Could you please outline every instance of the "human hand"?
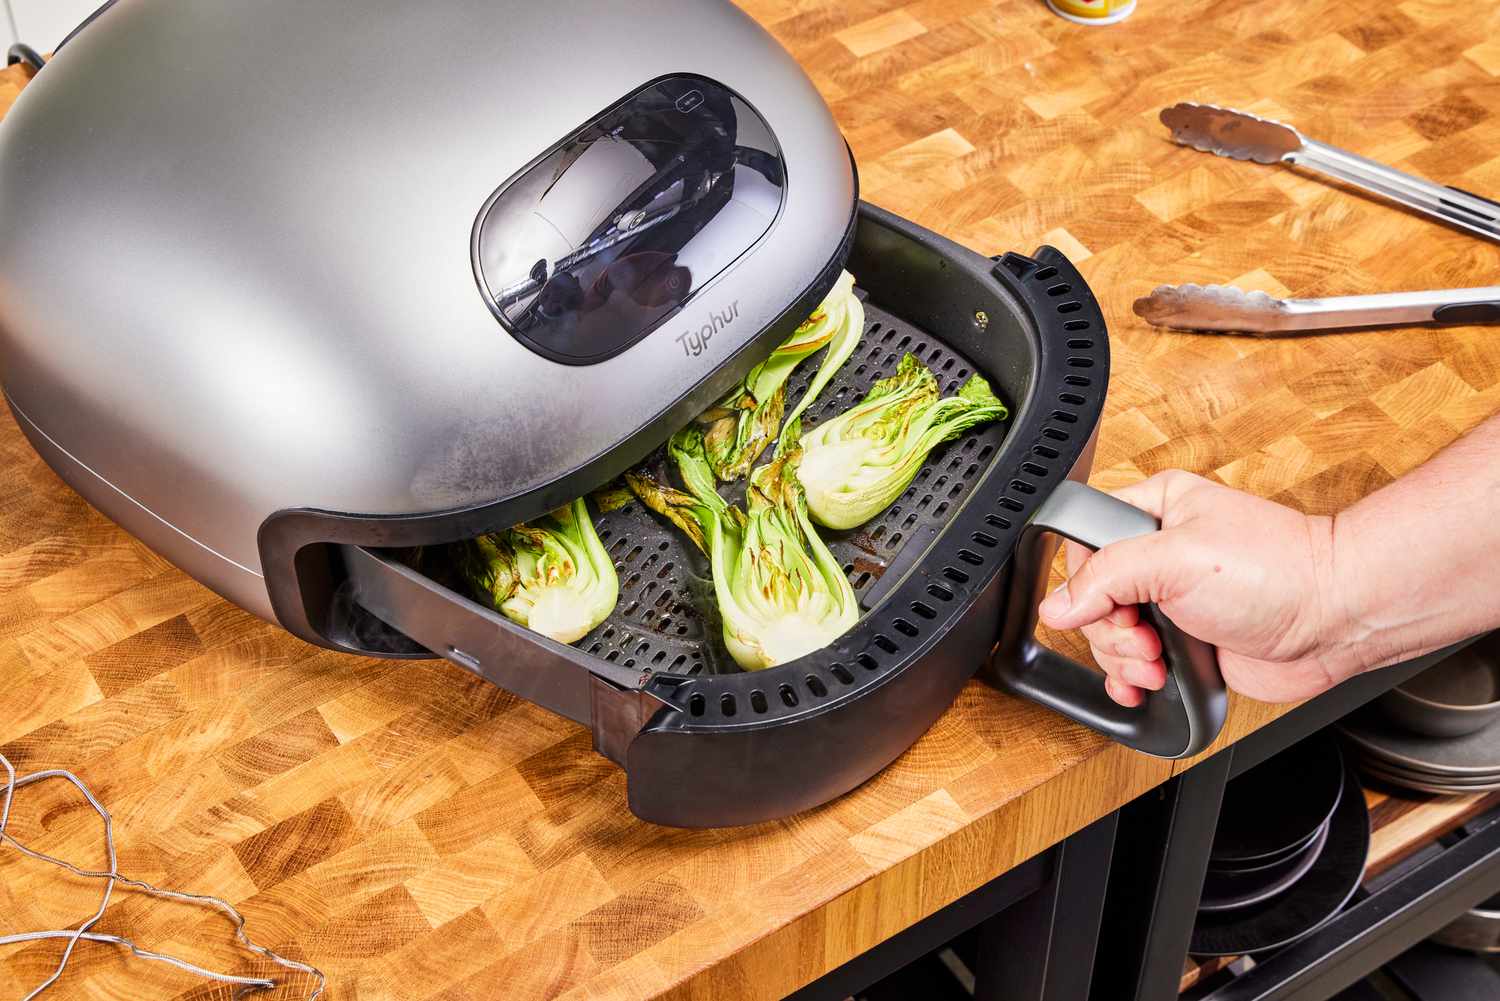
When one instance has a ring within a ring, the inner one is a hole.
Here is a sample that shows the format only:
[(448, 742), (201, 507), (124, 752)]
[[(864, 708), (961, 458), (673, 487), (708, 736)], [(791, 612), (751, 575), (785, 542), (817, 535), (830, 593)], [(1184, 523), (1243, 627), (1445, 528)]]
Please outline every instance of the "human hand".
[(1094, 553), (1068, 542), (1069, 580), (1040, 605), (1040, 620), (1053, 629), (1082, 629), (1107, 677), (1106, 686), (1112, 699), (1126, 706), (1140, 705), (1145, 689), (1158, 690), (1166, 683), (1161, 641), (1154, 629), (1140, 621), (1138, 604), (1152, 601), (1182, 630), (1217, 647), (1219, 664), (1227, 685), (1241, 693), (1266, 702), (1292, 701), (1316, 695), (1361, 669), (1344, 647), (1348, 618), (1333, 579), (1333, 518), (1311, 516), (1175, 469), (1113, 493), (1158, 517), (1163, 530), (1107, 546)]

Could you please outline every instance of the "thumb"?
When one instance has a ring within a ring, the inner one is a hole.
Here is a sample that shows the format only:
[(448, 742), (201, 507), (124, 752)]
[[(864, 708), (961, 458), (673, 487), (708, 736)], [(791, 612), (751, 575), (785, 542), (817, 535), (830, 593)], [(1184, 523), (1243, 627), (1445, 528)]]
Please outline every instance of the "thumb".
[(1153, 600), (1156, 569), (1163, 565), (1163, 547), (1171, 545), (1170, 537), (1163, 533), (1152, 533), (1111, 544), (1090, 555), (1064, 586), (1053, 592), (1039, 607), (1040, 618), (1050, 628), (1061, 630), (1077, 629), (1105, 618), (1119, 606), (1137, 604)]

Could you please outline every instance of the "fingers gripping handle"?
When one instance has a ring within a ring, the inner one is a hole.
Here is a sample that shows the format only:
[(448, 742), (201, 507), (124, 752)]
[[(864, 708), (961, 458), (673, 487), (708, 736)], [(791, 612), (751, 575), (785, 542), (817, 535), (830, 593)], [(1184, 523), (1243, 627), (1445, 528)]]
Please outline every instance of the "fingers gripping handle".
[(1148, 692), (1142, 706), (1128, 709), (1109, 698), (1099, 673), (1038, 643), (1034, 635), (1038, 619), (1037, 607), (1047, 591), (1048, 571), (1058, 535), (1094, 549), (1160, 529), (1151, 514), (1081, 483), (1066, 481), (1049, 497), (1020, 536), (1000, 641), (992, 658), (992, 675), (1003, 689), (1038, 702), (1135, 749), (1160, 757), (1179, 758), (1197, 754), (1214, 740), (1226, 719), (1227, 698), (1213, 647), (1181, 631), (1153, 604), (1142, 606), (1142, 618), (1160, 634), (1168, 677), (1162, 691)]

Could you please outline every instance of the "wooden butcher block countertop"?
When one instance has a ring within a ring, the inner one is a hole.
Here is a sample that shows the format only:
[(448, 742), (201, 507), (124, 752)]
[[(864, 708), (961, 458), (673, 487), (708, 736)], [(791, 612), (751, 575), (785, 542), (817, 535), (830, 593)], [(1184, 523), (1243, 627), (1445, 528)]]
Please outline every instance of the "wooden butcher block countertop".
[[(123, 871), (164, 885), (224, 895), (245, 911), (252, 934), (329, 972), (332, 999), (777, 998), (867, 949), (1187, 767), (1136, 755), (1038, 708), (973, 683), (928, 735), (884, 773), (834, 804), (779, 823), (719, 832), (679, 832), (640, 824), (625, 810), (624, 773), (591, 751), (589, 733), (445, 664), (364, 661), (311, 647), (221, 601), (95, 513), (40, 462), (7, 415), (0, 422), (0, 744), (21, 770), (73, 768), (113, 811)], [(1171, 145), (1154, 116), (1163, 105), (1194, 98), (1289, 120), (1311, 136), (1465, 189), (1500, 196), (1500, 12), (1490, 3), (1141, 0), (1139, 13), (1116, 28), (1078, 28), (1029, 0), (749, 0), (745, 7), (797, 55), (829, 100), (859, 160), (864, 197), (990, 254), (1052, 243), (1074, 259), (1104, 304), (1114, 365), (1093, 480), (1106, 489), (1176, 465), (1311, 511), (1329, 512), (1381, 487), (1500, 408), (1500, 331), (1400, 329), (1279, 341), (1157, 333), (1132, 316), (1131, 301), (1160, 282), (1232, 282), (1277, 293), (1340, 294), (1500, 283), (1500, 247), (1284, 169), (1223, 160)], [(217, 966), (239, 964), (221, 919), (121, 891), (102, 928)], [(0, 932), (64, 925), (94, 910), (95, 892), (0, 851)], [(62, 997), (170, 997), (204, 990), (188, 975), (82, 945)], [(101, 864), (98, 822), (69, 792), (29, 788), (18, 797), (17, 832), (83, 863)], [(0, 996), (13, 997), (51, 970), (56, 943), (0, 953)], [(1220, 746), (1286, 710), (1235, 700)], [(17, 67), (0, 76), (0, 102), (8, 105), (25, 79)], [(305, 997), (305, 981), (273, 996)]]

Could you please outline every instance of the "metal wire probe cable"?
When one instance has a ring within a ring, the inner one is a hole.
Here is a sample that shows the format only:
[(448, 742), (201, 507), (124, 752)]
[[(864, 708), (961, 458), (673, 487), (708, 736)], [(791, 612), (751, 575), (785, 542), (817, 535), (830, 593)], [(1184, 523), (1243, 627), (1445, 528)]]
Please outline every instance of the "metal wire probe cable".
[[(316, 986), (306, 1001), (316, 1001), (326, 988), (326, 977), (312, 966), (285, 957), (252, 941), (244, 931), (245, 919), (234, 906), (217, 897), (164, 889), (119, 874), (111, 815), (77, 776), (65, 769), (49, 769), (18, 777), (13, 764), (0, 752), (0, 765), (6, 776), (0, 803), (0, 847), (8, 843), (26, 856), (60, 867), (78, 877), (105, 880), (104, 892), (97, 910), (76, 928), (0, 935), (0, 946), (52, 939), (68, 940), (57, 967), (47, 979), (24, 996), (20, 1001), (32, 1001), (60, 979), (79, 941), (105, 942), (123, 947), (139, 958), (165, 963), (201, 977), (254, 990), (275, 988), (278, 982), (270, 978), (241, 976), (208, 970), (180, 958), (141, 948), (127, 938), (89, 930), (103, 917), (117, 883), (160, 898), (210, 906), (223, 912), (233, 923), (236, 938), (246, 949), (287, 969), (304, 973), (316, 979)], [(109, 870), (91, 871), (33, 849), (16, 839), (7, 829), (15, 793), (20, 788), (50, 779), (59, 779), (74, 785), (103, 822)]]

